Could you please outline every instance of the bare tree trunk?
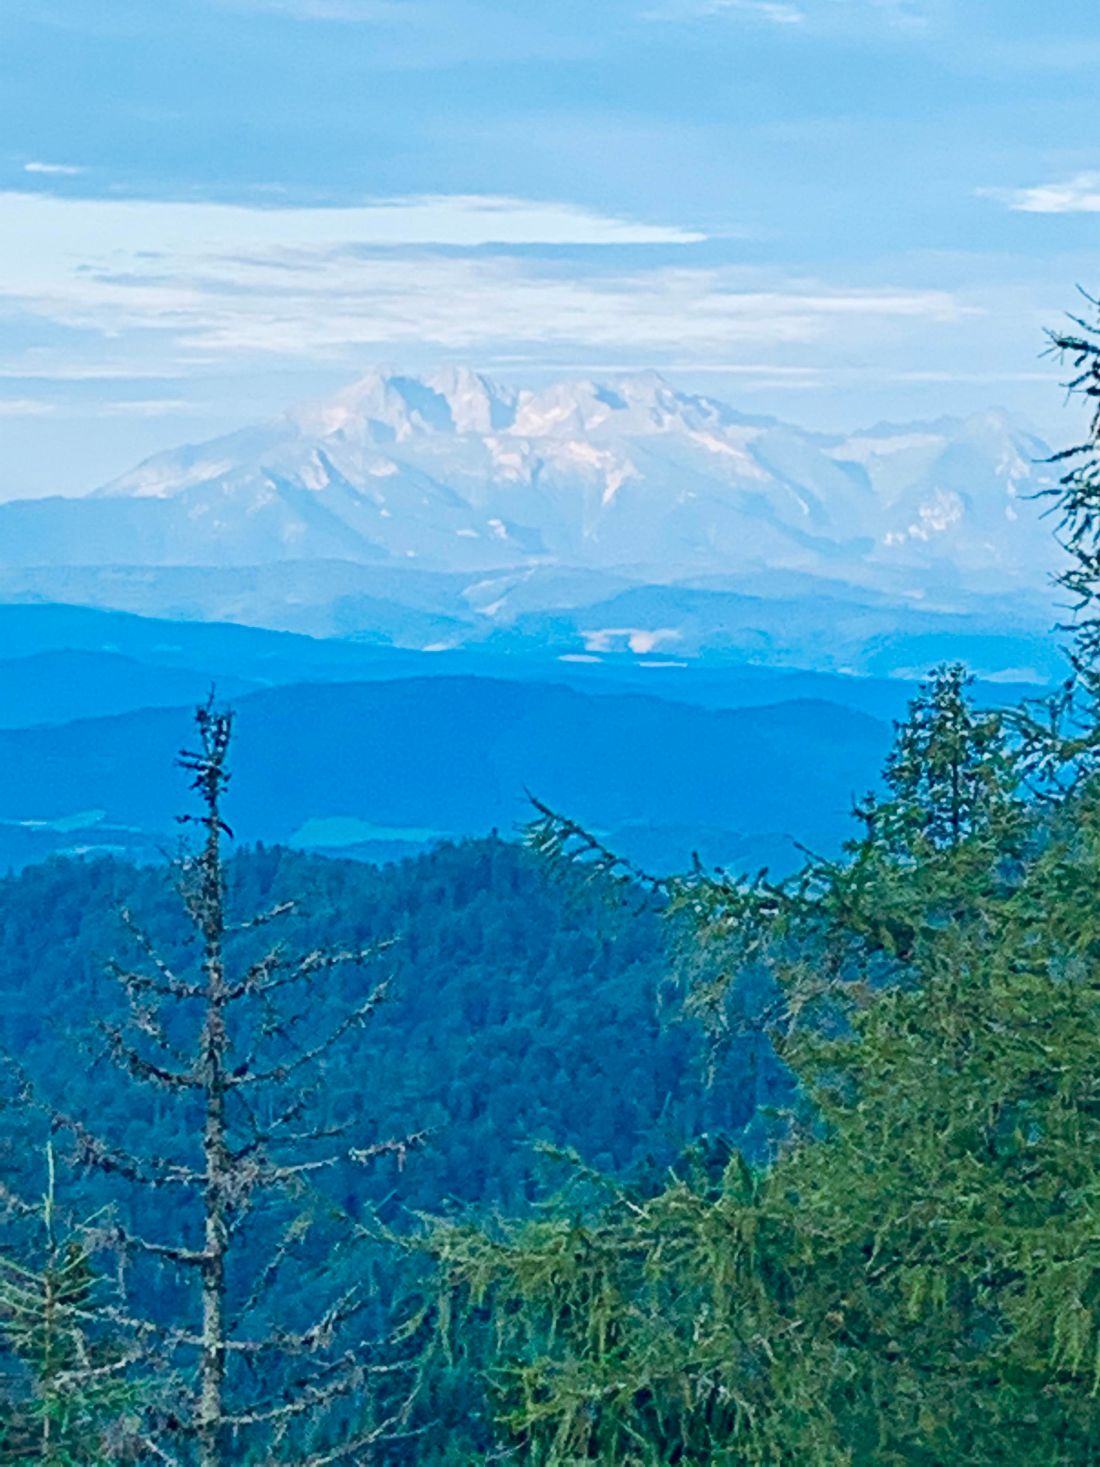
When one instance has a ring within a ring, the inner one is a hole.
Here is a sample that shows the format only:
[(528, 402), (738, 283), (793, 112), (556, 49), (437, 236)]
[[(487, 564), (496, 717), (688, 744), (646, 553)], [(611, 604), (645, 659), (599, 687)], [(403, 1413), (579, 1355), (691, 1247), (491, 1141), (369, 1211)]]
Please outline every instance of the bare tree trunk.
[[(202, 1467), (221, 1467), (223, 1404), (226, 1353), (225, 1286), (225, 1257), (228, 1239), (225, 1212), (225, 1184), (227, 1165), (225, 1136), (224, 1091), (221, 1082), (221, 1051), (212, 1033), (210, 1076), (207, 1089), (204, 1140), (205, 1176), (204, 1199), (205, 1225), (204, 1258), (201, 1270), (203, 1311), (199, 1427)], [(222, 1020), (219, 1011), (212, 1010), (210, 1029), (215, 1030)]]
[(48, 1187), (43, 1208), (47, 1249), (47, 1266), (44, 1279), (42, 1369), (42, 1377), (46, 1385), (46, 1396), (43, 1402), (42, 1445), (42, 1460), (47, 1463), (53, 1461), (52, 1392), (54, 1365), (54, 1340), (57, 1310), (57, 1279), (55, 1271), (58, 1259), (54, 1226), (55, 1188), (55, 1170), (52, 1144), (47, 1144)]
[(228, 1246), (227, 1187), (230, 1165), (226, 1134), (226, 1057), (228, 1040), (225, 1016), (226, 988), (223, 954), (224, 924), (224, 894), (220, 842), (221, 832), (220, 801), (222, 770), (219, 759), (211, 760), (205, 789), (207, 838), (199, 866), (199, 882), (195, 896), (196, 912), (203, 938), (206, 1011), (201, 1047), (200, 1075), (204, 1102), (204, 1253), (201, 1269), (203, 1319), (200, 1370), (199, 1442), (201, 1467), (222, 1467), (226, 1344), (226, 1254)]

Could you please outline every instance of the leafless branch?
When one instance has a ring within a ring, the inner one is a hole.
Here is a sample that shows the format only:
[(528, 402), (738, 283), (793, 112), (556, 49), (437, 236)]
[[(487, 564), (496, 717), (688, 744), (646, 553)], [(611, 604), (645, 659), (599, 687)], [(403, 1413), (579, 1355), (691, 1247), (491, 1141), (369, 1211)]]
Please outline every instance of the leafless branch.
[(388, 984), (384, 983), (376, 988), (365, 1002), (352, 1011), (317, 1044), (301, 1052), (291, 1059), (266, 1071), (251, 1071), (247, 1063), (227, 1079), (227, 1083), (234, 1087), (247, 1084), (282, 1083), (299, 1069), (317, 1061), (343, 1038), (363, 1024), (376, 1011), (387, 995)]
[(138, 1251), (186, 1267), (200, 1267), (208, 1262), (208, 1254), (202, 1250), (189, 1249), (177, 1246), (161, 1244), (147, 1239), (127, 1228), (118, 1226), (104, 1234), (107, 1240), (123, 1251)]
[(366, 1365), (347, 1355), (328, 1366), (324, 1373), (335, 1377), (322, 1386), (314, 1380), (296, 1380), (287, 1388), (296, 1391), (292, 1399), (266, 1403), (249, 1412), (225, 1416), (225, 1425), (238, 1429), (259, 1424), (285, 1420), (313, 1412), (359, 1389), (372, 1377), (406, 1375), (415, 1368), (408, 1362)]
[(405, 1439), (421, 1434), (425, 1428), (418, 1428), (412, 1431), (404, 1429), (420, 1389), (419, 1382), (399, 1408), (377, 1426), (330, 1450), (286, 1463), (282, 1467), (326, 1467), (354, 1456), (363, 1461), (362, 1454), (383, 1440)]
[(203, 995), (202, 987), (178, 980), (169, 983), (161, 979), (155, 979), (137, 970), (126, 968), (115, 962), (107, 964), (107, 973), (116, 980), (128, 996), (140, 997), (150, 994), (163, 998), (199, 1000)]
[(54, 1129), (67, 1131), (74, 1140), (74, 1160), (78, 1165), (91, 1166), (106, 1174), (115, 1174), (132, 1183), (155, 1188), (167, 1184), (193, 1187), (202, 1180), (202, 1174), (181, 1165), (165, 1161), (138, 1157), (120, 1148), (111, 1146), (78, 1121), (61, 1112), (53, 1112), (50, 1118)]
[(107, 1040), (110, 1055), (119, 1067), (137, 1079), (154, 1083), (173, 1089), (201, 1089), (201, 1080), (194, 1072), (169, 1070), (148, 1059), (128, 1043), (120, 1026), (113, 1022), (105, 1022), (99, 1025)]
[(280, 903), (250, 919), (237, 923), (227, 930), (237, 933), (248, 932), (270, 924), (291, 913), (298, 909), (299, 903), (293, 900), (289, 900)]
[(288, 966), (280, 948), (275, 948), (251, 966), (239, 983), (227, 987), (226, 996), (228, 1001), (234, 1001), (243, 997), (266, 994), (304, 981), (323, 972), (329, 972), (341, 967), (366, 966), (395, 945), (397, 939), (388, 939), (357, 948), (329, 952), (316, 950), (304, 955)]
[(192, 985), (180, 980), (162, 956), (151, 938), (135, 919), (129, 909), (123, 907), (120, 911), (120, 917), (123, 924), (159, 974), (166, 995), (183, 997), (191, 996)]

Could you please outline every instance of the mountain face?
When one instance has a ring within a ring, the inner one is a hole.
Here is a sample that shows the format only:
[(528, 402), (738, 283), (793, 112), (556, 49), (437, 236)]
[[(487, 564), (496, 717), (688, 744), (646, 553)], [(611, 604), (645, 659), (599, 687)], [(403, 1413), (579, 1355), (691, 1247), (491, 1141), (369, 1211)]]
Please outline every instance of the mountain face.
[(418, 377), (374, 372), (331, 399), (213, 441), (158, 455), (84, 500), (21, 501), (0, 506), (0, 538), (5, 566), (248, 566), (321, 560), (467, 574), (549, 565), (617, 572), (646, 583), (763, 571), (808, 574), (917, 597), (964, 583), (970, 592), (1036, 583), (1051, 554), (1027, 497), (1046, 482), (1046, 447), (1000, 414), (901, 428), (883, 425), (846, 438), (814, 435), (675, 390), (654, 373), (516, 391), (462, 368)]
[(0, 504), (0, 602), (54, 602), (184, 621), (221, 621), (432, 654), (457, 652), (644, 663), (705, 659), (889, 676), (917, 674), (939, 659), (959, 656), (987, 675), (1042, 681), (1059, 676), (1047, 579), (1056, 551), (1033, 497), (1050, 483), (1049, 449), (1000, 413), (900, 427), (885, 424), (848, 436), (812, 434), (674, 389), (655, 374), (514, 390), (464, 368), (415, 377), (374, 371), (333, 398), (215, 440), (158, 455), (87, 497)]

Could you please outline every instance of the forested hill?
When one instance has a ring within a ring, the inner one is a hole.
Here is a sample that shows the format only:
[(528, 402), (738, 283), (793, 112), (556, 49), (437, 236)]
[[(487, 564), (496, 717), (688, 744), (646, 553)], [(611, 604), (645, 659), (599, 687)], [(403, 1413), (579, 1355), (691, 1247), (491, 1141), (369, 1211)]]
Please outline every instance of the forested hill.
[[(616, 847), (665, 870), (686, 866), (694, 847), (711, 863), (744, 866), (798, 864), (793, 838), (817, 849), (834, 849), (847, 832), (850, 802), (872, 782), (889, 742), (889, 725), (862, 712), (819, 699), (793, 699), (770, 706), (713, 710), (633, 693), (587, 694), (565, 686), (478, 677), (429, 677), (378, 682), (301, 684), (255, 692), (236, 700), (233, 824), (249, 837), (328, 853), (387, 859), (446, 837), (478, 836), (495, 827), (507, 833), (530, 815), (527, 790), (602, 832)], [(172, 753), (187, 740), (192, 718), (188, 708), (158, 708), (46, 727), (0, 730), (0, 869), (61, 850), (93, 847), (155, 860), (173, 843), (176, 814), (186, 802), (185, 781), (171, 766)]]
[[(382, 976), (393, 975), (391, 995), (347, 1053), (334, 1052), (325, 1075), (323, 1108), (329, 1118), (353, 1114), (378, 1136), (430, 1129), (430, 1143), (396, 1179), (383, 1168), (369, 1182), (376, 1198), (393, 1193), (391, 1212), (475, 1202), (521, 1205), (540, 1185), (536, 1140), (575, 1148), (593, 1164), (619, 1173), (668, 1165), (701, 1130), (736, 1132), (749, 1123), (760, 1092), (776, 1074), (733, 1058), (727, 1082), (711, 1096), (701, 1084), (699, 1035), (662, 1008), (662, 985), (668, 973), (665, 924), (635, 901), (611, 906), (590, 886), (556, 879), (532, 854), (493, 838), (444, 846), (425, 856), (383, 868), (268, 848), (241, 852), (229, 868), (234, 906), (246, 914), (295, 897), (301, 905), (286, 939), (297, 949), (398, 939), (372, 972), (359, 972), (320, 986), (299, 1043), (323, 1033)], [(56, 859), (0, 881), (0, 1043), (21, 1059), (51, 1100), (117, 1137), (143, 1137), (156, 1155), (186, 1146), (182, 1137), (158, 1132), (145, 1092), (122, 1085), (111, 1066), (91, 1064), (84, 1044), (117, 1000), (117, 985), (104, 973), (108, 958), (137, 959), (119, 914), (123, 904), (183, 967), (186, 930), (168, 871), (117, 862)], [(33, 1115), (22, 1118), (21, 1142), (37, 1156), (44, 1138)]]

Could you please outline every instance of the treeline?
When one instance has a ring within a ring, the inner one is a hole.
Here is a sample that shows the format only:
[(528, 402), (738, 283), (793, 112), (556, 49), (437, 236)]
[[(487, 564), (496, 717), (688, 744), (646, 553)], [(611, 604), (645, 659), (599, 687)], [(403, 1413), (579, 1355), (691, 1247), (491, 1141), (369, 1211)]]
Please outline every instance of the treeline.
[[(0, 1277), (1, 1455), (14, 1462), (524, 1464), (540, 1467), (596, 1462), (636, 1467), (1056, 1466), (1100, 1462), (1100, 449), (1099, 420), (1086, 447), (1066, 457), (1056, 516), (1074, 615), (1067, 686), (1050, 702), (995, 713), (974, 708), (964, 668), (939, 668), (901, 723), (877, 794), (860, 802), (846, 852), (781, 883), (704, 871), (661, 880), (625, 865), (592, 834), (543, 809), (523, 850), (493, 839), (379, 872), (264, 850), (227, 860), (230, 717), (204, 708), (190, 754), (197, 838), (173, 878), (107, 863), (47, 865), (0, 888), (7, 1072)], [(1085, 327), (1055, 343), (1077, 363), (1077, 388), (1100, 400), (1100, 344)]]

